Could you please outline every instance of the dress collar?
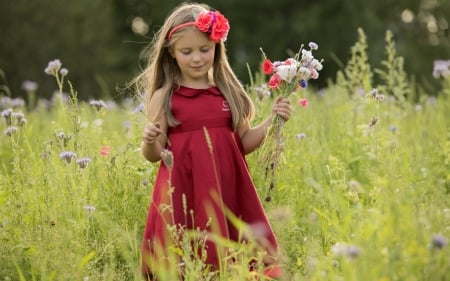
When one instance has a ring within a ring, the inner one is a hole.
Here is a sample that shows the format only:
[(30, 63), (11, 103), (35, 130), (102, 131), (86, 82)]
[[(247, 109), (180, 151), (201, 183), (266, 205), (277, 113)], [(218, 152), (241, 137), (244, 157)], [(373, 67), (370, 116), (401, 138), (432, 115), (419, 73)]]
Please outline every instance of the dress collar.
[(216, 86), (212, 86), (212, 87), (200, 89), (192, 88), (184, 86), (176, 86), (175, 84), (174, 88), (174, 92), (183, 96), (192, 97), (199, 95), (203, 93), (207, 93), (220, 96), (221, 95), (222, 95), (220, 91)]

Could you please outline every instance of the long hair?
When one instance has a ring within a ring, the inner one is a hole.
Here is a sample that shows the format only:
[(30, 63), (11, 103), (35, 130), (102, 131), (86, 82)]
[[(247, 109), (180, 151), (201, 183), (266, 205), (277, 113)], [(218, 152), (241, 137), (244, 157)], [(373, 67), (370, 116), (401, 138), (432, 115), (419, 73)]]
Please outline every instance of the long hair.
[[(151, 43), (145, 50), (148, 58), (147, 65), (140, 74), (138, 74), (132, 82), (136, 85), (138, 93), (146, 95), (146, 109), (156, 90), (161, 89), (164, 94), (164, 104), (159, 113), (153, 113), (147, 112), (148, 116), (153, 115), (166, 114), (169, 126), (175, 126), (180, 123), (173, 115), (171, 111), (171, 100), (174, 85), (180, 85), (181, 79), (181, 72), (175, 60), (170, 53), (174, 43), (182, 32), (177, 32), (167, 41), (167, 36), (173, 28), (183, 23), (195, 21), (195, 16), (202, 12), (212, 10), (209, 6), (203, 4), (191, 3), (182, 3), (171, 12), (166, 19), (163, 25), (156, 33)], [(213, 83), (217, 86), (224, 96), (229, 104), (233, 121), (232, 126), (234, 130), (247, 118), (252, 118), (254, 113), (254, 105), (234, 73), (229, 64), (224, 43), (221, 41), (215, 45), (215, 55), (212, 72)]]

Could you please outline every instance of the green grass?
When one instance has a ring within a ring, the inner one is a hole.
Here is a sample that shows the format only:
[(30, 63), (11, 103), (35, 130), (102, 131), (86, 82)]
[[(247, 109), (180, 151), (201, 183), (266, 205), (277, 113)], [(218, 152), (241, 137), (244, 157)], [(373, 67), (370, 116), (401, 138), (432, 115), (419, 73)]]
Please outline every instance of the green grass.
[[(286, 139), (271, 201), (264, 203), (285, 258), (283, 264), (294, 280), (450, 280), (450, 246), (432, 241), (437, 233), (448, 240), (450, 236), (450, 126), (449, 80), (443, 80), (443, 90), (435, 100), (422, 92), (420, 102), (413, 102), (413, 88), (387, 78), (386, 84), (374, 85), (372, 78), (375, 73), (357, 70), (370, 70), (364, 57), (365, 44), (363, 36), (352, 50), (353, 58), (335, 81), (320, 93), (312, 88), (300, 91), (291, 97), (294, 110), (292, 118), (284, 127)], [(15, 112), (23, 112), (28, 122), (11, 136), (1, 135), (0, 143), (0, 280), (141, 280), (139, 271), (141, 238), (157, 165), (146, 162), (140, 153), (139, 145), (144, 116), (133, 111), (137, 104), (122, 104), (116, 108), (98, 111), (87, 104), (74, 99), (63, 107), (58, 103), (49, 109), (41, 107), (31, 110), (16, 107)], [(241, 245), (231, 245), (238, 262), (223, 269), (218, 275), (217, 280), (249, 280), (245, 262), (249, 257), (248, 248)], [(248, 157), (251, 172), (262, 199), (266, 196), (267, 186), (258, 151)], [(59, 154), (64, 151), (74, 151), (78, 158), (88, 157), (92, 160), (84, 170), (72, 159), (71, 163), (61, 160)], [(199, 273), (199, 265), (189, 260), (186, 280), (211, 280), (207, 272)], [(404, 74), (397, 64), (391, 68), (389, 62), (396, 62), (392, 44), (387, 44), (390, 57), (384, 64), (388, 69), (377, 69), (376, 73)], [(267, 114), (272, 99), (259, 100), (254, 96), (258, 111), (257, 121)], [(384, 100), (377, 100), (368, 94), (372, 88), (383, 89)], [(305, 108), (295, 105), (299, 98), (308, 98), (310, 104)], [(112, 147), (109, 155), (101, 156), (99, 151), (106, 146)], [(306, 137), (300, 140), (295, 136), (302, 132)], [(375, 116), (377, 123), (369, 126)], [(174, 280), (170, 273), (166, 280)], [(1, 122), (0, 129), (7, 129)]]

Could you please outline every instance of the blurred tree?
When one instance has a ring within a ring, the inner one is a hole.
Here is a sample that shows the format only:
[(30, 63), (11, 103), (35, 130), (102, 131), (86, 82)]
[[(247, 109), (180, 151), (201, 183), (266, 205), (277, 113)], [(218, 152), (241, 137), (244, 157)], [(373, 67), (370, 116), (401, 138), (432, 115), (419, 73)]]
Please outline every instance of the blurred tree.
[[(311, 1), (301, 0), (261, 0), (257, 1), (233, 0), (222, 1), (204, 0), (203, 2), (223, 12), (230, 19), (231, 29), (227, 43), (230, 62), (244, 84), (249, 81), (247, 63), (253, 71), (259, 70), (262, 54), (259, 50), (260, 46), (271, 59), (284, 59), (291, 53), (296, 52), (301, 45), (313, 41), (319, 44), (319, 50), (315, 53), (318, 58), (325, 58), (324, 69), (319, 80), (312, 85), (325, 86), (328, 79), (334, 79), (337, 70), (343, 66), (350, 56), (350, 48), (358, 38), (357, 29), (362, 28), (367, 36), (370, 62), (375, 68), (385, 56), (384, 40), (386, 30), (392, 30), (399, 55), (405, 57), (405, 68), (429, 93), (433, 93), (437, 84), (431, 76), (434, 59), (450, 59), (450, 36), (449, 32), (450, 0), (389, 0), (367, 1), (358, 0), (339, 2), (332, 0)], [(91, 0), (67, 1), (33, 0), (0, 1), (0, 34), (2, 41), (0, 45), (0, 69), (4, 70), (13, 95), (22, 95), (20, 87), (23, 80), (34, 80), (39, 82), (39, 96), (49, 97), (56, 84), (42, 72), (50, 59), (59, 58), (70, 71), (68, 78), (73, 82), (81, 98), (113, 96), (120, 97), (115, 86), (122, 86), (136, 74), (146, 63), (139, 59), (139, 52), (151, 41), (153, 34), (162, 24), (170, 10), (183, 1), (169, 0)]]
[(56, 82), (43, 72), (48, 62), (58, 57), (69, 71), (68, 79), (73, 83), (81, 98), (97, 97), (115, 94), (115, 81), (122, 80), (124, 62), (123, 58), (125, 53), (118, 39), (116, 29), (117, 24), (114, 18), (112, 0), (95, 0), (63, 1), (40, 0), (34, 1), (19, 0), (15, 1), (1, 1), (0, 33), (3, 42), (0, 46), (0, 68), (4, 70), (9, 81), (13, 96), (22, 95), (21, 88), (22, 81), (27, 80), (39, 81), (39, 88), (38, 92), (41, 97), (50, 97), (56, 87)]

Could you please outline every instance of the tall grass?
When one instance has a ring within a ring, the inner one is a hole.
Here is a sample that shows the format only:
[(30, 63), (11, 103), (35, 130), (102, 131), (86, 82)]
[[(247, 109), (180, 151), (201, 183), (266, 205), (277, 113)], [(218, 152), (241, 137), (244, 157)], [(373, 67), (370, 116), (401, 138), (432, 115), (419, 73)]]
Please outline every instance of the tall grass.
[[(443, 91), (434, 98), (418, 91), (403, 71), (403, 61), (396, 53), (392, 34), (386, 34), (386, 60), (374, 68), (367, 61), (365, 34), (359, 29), (359, 39), (351, 49), (352, 58), (325, 90), (304, 89), (292, 96), (294, 111), (292, 118), (285, 126), (286, 143), (271, 201), (264, 203), (284, 256), (283, 263), (291, 280), (450, 280), (450, 248), (447, 244), (450, 233), (450, 127), (449, 77), (443, 80)], [(144, 161), (139, 149), (144, 117), (133, 100), (105, 108), (77, 101), (75, 91), (66, 82), (63, 89), (70, 92), (67, 100), (49, 107), (39, 106), (31, 110), (21, 107), (10, 109), (24, 114), (27, 121), (12, 134), (0, 136), (0, 280), (140, 280), (140, 244), (155, 173), (157, 166)], [(245, 261), (252, 256), (244, 245), (230, 244), (238, 264), (226, 266), (214, 277), (218, 280), (249, 280)], [(258, 161), (258, 151), (248, 157), (250, 169), (262, 199), (267, 189), (264, 172)], [(212, 274), (196, 271), (199, 265), (187, 264), (186, 280), (212, 280)], [(272, 101), (268, 98), (259, 100), (250, 84), (249, 89), (259, 109), (255, 122), (266, 115)], [(294, 106), (299, 98), (308, 98), (309, 104), (306, 108)], [(77, 161), (84, 157), (91, 159), (84, 168)], [(74, 152), (76, 157), (60, 157), (63, 152)], [(1, 130), (7, 130), (6, 123), (1, 123)], [(167, 280), (173, 280), (173, 274), (168, 274)]]

